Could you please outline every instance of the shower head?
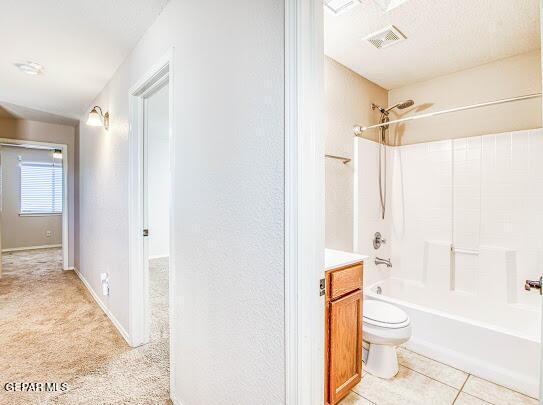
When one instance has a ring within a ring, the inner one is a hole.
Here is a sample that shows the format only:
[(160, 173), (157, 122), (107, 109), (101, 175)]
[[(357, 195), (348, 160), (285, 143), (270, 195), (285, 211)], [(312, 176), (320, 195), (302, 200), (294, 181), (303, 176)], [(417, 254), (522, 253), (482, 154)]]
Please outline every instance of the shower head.
[(410, 99), (395, 104), (395, 105), (389, 107), (384, 111), (388, 112), (396, 108), (401, 109), (409, 108), (410, 107), (414, 105), (414, 101)]

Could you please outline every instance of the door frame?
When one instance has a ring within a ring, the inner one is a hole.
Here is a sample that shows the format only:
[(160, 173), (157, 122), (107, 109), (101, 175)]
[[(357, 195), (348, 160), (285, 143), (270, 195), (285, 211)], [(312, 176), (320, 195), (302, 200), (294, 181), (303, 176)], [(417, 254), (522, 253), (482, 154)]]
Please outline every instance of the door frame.
[[(322, 124), (324, 97), (323, 85), (324, 77), (324, 46), (323, 5), (321, 0), (285, 0), (285, 286), (286, 404), (324, 404), (324, 358), (323, 354), (324, 342), (324, 301), (316, 298), (318, 278), (324, 276), (324, 137)], [(543, 348), (540, 352), (541, 366), (539, 403), (543, 405)], [(543, 42), (543, 0), (540, 0), (541, 41)]]
[[(543, 340), (540, 343), (540, 370), (539, 393), (539, 404), (543, 405)], [(540, 52), (542, 73), (543, 71), (543, 11), (543, 0), (540, 0), (539, 14), (540, 26), (541, 30), (540, 31), (540, 44), (541, 48)], [(542, 316), (541, 329), (542, 327), (541, 335), (543, 338), (543, 298), (541, 301), (541, 318)], [(543, 106), (543, 97), (541, 100), (542, 106)], [(543, 108), (542, 109), (542, 121), (543, 119)], [(541, 76), (542, 84), (543, 82), (543, 76)]]
[(68, 171), (69, 170), (68, 145), (56, 143), (39, 141), (25, 140), (9, 138), (0, 138), (0, 143), (16, 146), (22, 146), (27, 145), (36, 149), (58, 149), (62, 151), (63, 159), (62, 158), (63, 172), (63, 201), (62, 224), (62, 239), (63, 263), (63, 270), (73, 270), (73, 266), (69, 266), (69, 252), (70, 248), (69, 243), (69, 232), (70, 228), (69, 223), (69, 201), (68, 196), (69, 192)]
[(285, 404), (323, 404), (324, 398), (324, 296), (320, 296), (320, 280), (324, 278), (324, 134), (323, 126), (324, 96), (323, 0), (285, 0), (285, 306), (285, 320), (286, 366), (285, 373), (286, 385)]
[[(157, 61), (129, 90), (129, 120), (130, 124), (129, 135), (129, 188), (128, 192), (129, 246), (129, 342), (133, 348), (149, 342), (149, 326), (150, 322), (148, 268), (145, 263), (148, 255), (143, 234), (144, 218), (144, 176), (145, 124), (144, 120), (145, 98), (162, 86), (167, 82), (169, 93), (169, 118), (170, 184), (170, 203), (169, 226), (173, 230), (175, 210), (174, 200), (175, 168), (175, 141), (173, 105), (174, 101), (173, 85), (174, 87), (173, 63), (174, 49), (172, 48)], [(174, 232), (170, 231), (169, 250), (169, 309), (170, 353), (174, 353), (175, 341), (174, 315), (175, 305), (175, 295), (173, 289), (175, 282), (175, 267)], [(170, 354), (170, 395), (174, 396), (173, 384), (175, 375), (173, 358)]]

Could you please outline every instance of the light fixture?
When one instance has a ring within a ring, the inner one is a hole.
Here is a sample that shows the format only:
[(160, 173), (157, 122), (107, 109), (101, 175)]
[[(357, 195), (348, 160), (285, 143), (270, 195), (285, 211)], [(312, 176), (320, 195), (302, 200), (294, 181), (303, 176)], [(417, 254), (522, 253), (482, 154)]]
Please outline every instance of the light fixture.
[(101, 107), (95, 105), (90, 112), (88, 116), (87, 125), (92, 126), (103, 126), (107, 131), (109, 127), (109, 113), (107, 112), (103, 113)]
[(14, 63), (14, 67), (15, 66), (21, 71), (26, 74), (30, 75), (35, 76), (43, 74), (44, 70), (44, 67), (40, 64), (36, 62), (28, 61), (24, 61), (26, 62), (20, 62)]
[(54, 159), (58, 159), (61, 160), (63, 158), (62, 151), (59, 149), (55, 149), (53, 152), (53, 157)]
[(324, 4), (328, 10), (337, 15), (361, 3), (361, 0), (324, 0)]
[(388, 12), (406, 2), (408, 0), (373, 0), (384, 12)]

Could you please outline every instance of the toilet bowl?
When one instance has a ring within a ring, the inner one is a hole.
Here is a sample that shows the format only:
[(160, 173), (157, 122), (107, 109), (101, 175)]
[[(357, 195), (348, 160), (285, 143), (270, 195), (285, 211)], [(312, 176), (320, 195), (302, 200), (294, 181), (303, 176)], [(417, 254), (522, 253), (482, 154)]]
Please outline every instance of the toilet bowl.
[(411, 336), (411, 329), (410, 320), (407, 314), (401, 309), (391, 304), (376, 300), (365, 300), (363, 306), (363, 338), (365, 355), (365, 367), (368, 372), (376, 376), (383, 378), (393, 378), (398, 372), (398, 362), (396, 352), (396, 346), (400, 345), (408, 341)]

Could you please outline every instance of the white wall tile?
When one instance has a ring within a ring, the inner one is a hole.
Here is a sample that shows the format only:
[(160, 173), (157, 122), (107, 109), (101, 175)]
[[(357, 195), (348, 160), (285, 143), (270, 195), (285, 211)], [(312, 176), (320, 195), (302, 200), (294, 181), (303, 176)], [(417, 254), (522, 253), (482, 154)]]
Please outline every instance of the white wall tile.
[[(543, 265), (543, 129), (537, 129), (388, 148), (388, 190), (387, 215), (384, 221), (379, 218), (378, 165), (378, 144), (367, 140), (359, 140), (356, 180), (358, 192), (355, 198), (355, 208), (358, 218), (356, 229), (358, 236), (356, 250), (373, 256), (391, 257), (393, 269), (377, 268), (372, 261), (367, 263), (366, 285), (391, 275), (402, 279), (429, 283), (434, 288), (452, 289), (478, 295), (487, 300), (522, 304), (534, 307), (540, 306), (538, 294), (528, 294), (523, 289), (524, 279), (538, 279)], [(457, 252), (452, 260), (447, 260), (446, 249), (431, 248), (451, 244), (458, 248), (472, 250), (480, 255)], [(371, 241), (375, 231), (380, 231), (390, 242), (378, 251), (374, 251)]]
[[(355, 163), (358, 173), (354, 176), (357, 183), (357, 196), (355, 196), (355, 212), (354, 217), (358, 219), (356, 225), (355, 251), (363, 254), (370, 255), (370, 259), (365, 263), (364, 278), (365, 285), (369, 286), (374, 283), (390, 276), (390, 270), (383, 265), (375, 266), (374, 261), (375, 257), (390, 258), (390, 237), (391, 199), (392, 191), (391, 187), (393, 175), (393, 151), (387, 147), (387, 213), (384, 220), (381, 219), (380, 201), (378, 181), (379, 169), (378, 163), (379, 149), (379, 144), (370, 140), (359, 138), (355, 146), (357, 150)], [(373, 240), (375, 232), (380, 232), (387, 242), (376, 251), (373, 246)]]

